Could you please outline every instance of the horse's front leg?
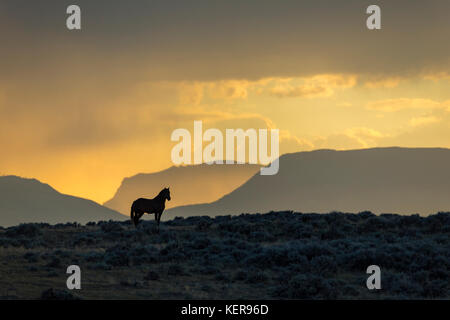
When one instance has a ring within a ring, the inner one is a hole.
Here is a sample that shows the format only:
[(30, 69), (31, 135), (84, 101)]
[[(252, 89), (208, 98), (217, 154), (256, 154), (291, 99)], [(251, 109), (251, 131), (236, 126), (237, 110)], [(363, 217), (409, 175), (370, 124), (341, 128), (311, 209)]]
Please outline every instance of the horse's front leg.
[(157, 224), (157, 230), (159, 234), (160, 217), (161, 219), (162, 212), (155, 212), (155, 220)]
[(162, 214), (162, 212), (159, 212), (158, 215), (157, 222), (159, 228), (160, 221)]

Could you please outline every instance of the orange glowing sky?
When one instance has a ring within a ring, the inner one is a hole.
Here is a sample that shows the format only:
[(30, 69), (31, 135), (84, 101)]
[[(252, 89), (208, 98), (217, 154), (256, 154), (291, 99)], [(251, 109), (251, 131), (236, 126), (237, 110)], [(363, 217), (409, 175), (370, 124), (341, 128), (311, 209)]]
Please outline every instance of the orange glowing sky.
[(83, 17), (81, 31), (68, 31), (65, 27), (67, 1), (6, 1), (0, 0), (0, 173), (36, 178), (51, 185), (61, 192), (91, 199), (101, 203), (111, 198), (123, 178), (142, 172), (153, 172), (171, 166), (170, 151), (174, 144), (169, 137), (175, 128), (193, 129), (193, 120), (203, 120), (205, 127), (228, 128), (279, 128), (281, 135), (281, 153), (323, 148), (348, 149), (381, 146), (450, 147), (450, 18), (450, 2), (437, 0), (415, 3), (408, 1), (377, 1), (382, 9), (382, 30), (370, 31), (365, 28), (365, 4), (358, 1), (135, 1), (132, 6), (104, 1), (78, 1)]

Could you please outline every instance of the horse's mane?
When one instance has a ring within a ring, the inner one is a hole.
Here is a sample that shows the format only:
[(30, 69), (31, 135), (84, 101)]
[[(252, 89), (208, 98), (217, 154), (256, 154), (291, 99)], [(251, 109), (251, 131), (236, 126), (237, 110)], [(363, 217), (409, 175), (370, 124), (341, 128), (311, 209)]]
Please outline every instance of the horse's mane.
[(158, 197), (161, 196), (166, 192), (167, 192), (167, 188), (162, 189), (159, 193), (158, 196)]

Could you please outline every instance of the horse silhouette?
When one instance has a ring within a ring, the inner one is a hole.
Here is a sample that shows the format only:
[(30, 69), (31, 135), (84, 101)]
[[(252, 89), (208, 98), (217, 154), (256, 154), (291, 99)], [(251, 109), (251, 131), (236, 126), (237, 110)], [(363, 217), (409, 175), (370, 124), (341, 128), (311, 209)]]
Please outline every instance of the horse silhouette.
[(165, 208), (165, 200), (171, 200), (169, 188), (164, 188), (155, 198), (151, 199), (140, 198), (134, 201), (131, 207), (130, 217), (136, 228), (138, 224), (140, 219), (144, 213), (155, 214), (155, 220), (159, 228), (160, 219), (163, 212)]

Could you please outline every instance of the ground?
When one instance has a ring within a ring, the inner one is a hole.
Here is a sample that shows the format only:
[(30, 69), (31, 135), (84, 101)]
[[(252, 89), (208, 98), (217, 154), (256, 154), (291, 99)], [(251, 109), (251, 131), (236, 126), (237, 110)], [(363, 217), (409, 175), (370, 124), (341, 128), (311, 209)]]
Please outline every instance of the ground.
[[(391, 214), (377, 215), (367, 212), (356, 214), (333, 213), (325, 214), (306, 214), (290, 212), (272, 212), (265, 214), (231, 216), (178, 218), (161, 223), (159, 233), (153, 221), (142, 221), (136, 230), (128, 221), (123, 222), (105, 221), (82, 226), (76, 223), (54, 225), (42, 224), (25, 224), (8, 228), (0, 228), (0, 299), (62, 299), (67, 298), (94, 299), (392, 299), (450, 299), (450, 213), (440, 213), (426, 217), (415, 215), (403, 216)], [(368, 290), (366, 285), (368, 265), (378, 265), (381, 269), (381, 290)], [(74, 264), (81, 267), (81, 290), (68, 290), (66, 268)]]

